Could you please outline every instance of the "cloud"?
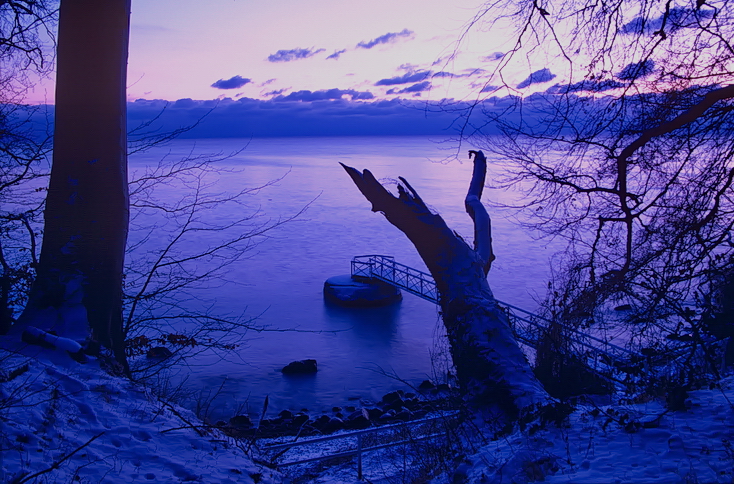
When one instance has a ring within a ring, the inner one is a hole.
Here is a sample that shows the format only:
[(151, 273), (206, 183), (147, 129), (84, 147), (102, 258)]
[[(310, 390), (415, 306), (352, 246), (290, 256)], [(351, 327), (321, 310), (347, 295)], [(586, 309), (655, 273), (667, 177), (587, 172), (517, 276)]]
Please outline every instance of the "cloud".
[[(129, 126), (134, 127), (161, 114), (152, 127), (163, 132), (200, 122), (196, 127), (182, 135), (183, 138), (239, 138), (285, 136), (317, 136), (404, 135), (412, 136), (431, 135), (454, 135), (456, 130), (451, 127), (457, 114), (438, 110), (426, 113), (426, 103), (409, 99), (400, 99), (369, 101), (354, 101), (347, 98), (327, 99), (310, 102), (284, 102), (276, 100), (258, 100), (244, 97), (236, 100), (227, 98), (221, 100), (199, 101), (188, 99), (170, 103), (160, 100), (138, 100), (128, 104)], [(46, 117), (39, 117), (39, 122), (45, 122)]]
[(615, 77), (624, 80), (633, 80), (650, 75), (654, 69), (654, 61), (647, 59), (647, 60), (629, 64), (622, 69)]
[(346, 49), (342, 49), (337, 51), (326, 57), (326, 59), (339, 59), (340, 56), (347, 51)]
[(529, 74), (531, 75), (516, 86), (520, 89), (527, 87), (533, 84), (547, 82), (551, 80), (557, 76), (550, 71), (547, 67)]
[(287, 89), (277, 89), (279, 90), (275, 90), (267, 92), (263, 95), (268, 96), (274, 96), (283, 94), (286, 90)]
[(401, 37), (410, 37), (415, 33), (407, 28), (399, 32), (392, 33), (388, 33), (371, 40), (367, 42), (363, 41), (357, 44), (357, 48), (370, 49), (378, 45), (392, 43), (396, 41)]
[(483, 73), (485, 71), (482, 69), (464, 69), (463, 73), (459, 74), (443, 71), (438, 72), (433, 74), (432, 77), (443, 78), (441, 77), (457, 78), (461, 78), (470, 77), (479, 74)]
[(289, 50), (279, 50), (274, 54), (268, 56), (267, 60), (274, 63), (279, 62), (290, 62), (295, 60), (308, 58), (326, 50), (322, 48), (320, 49), (307, 48), (309, 49), (296, 48)]
[(241, 87), (247, 84), (252, 82), (252, 80), (248, 78), (244, 78), (238, 75), (236, 75), (229, 79), (220, 79), (212, 84), (211, 87), (219, 89), (236, 89)]
[(499, 52), (495, 52), (493, 53), (488, 55), (481, 58), (482, 61), (489, 61), (487, 62), (496, 61), (502, 59), (505, 55), (505, 53)]
[(490, 85), (486, 85), (481, 89), (480, 93), (490, 93), (496, 91), (501, 88), (498, 86)]
[[(668, 32), (674, 32), (682, 28), (695, 27), (699, 21), (712, 18), (714, 14), (714, 9), (698, 9), (694, 10), (686, 7), (675, 7), (670, 9), (665, 25)], [(655, 19), (649, 20), (642, 17), (637, 17), (623, 26), (619, 31), (624, 34), (648, 34), (656, 32), (662, 28), (663, 22), (663, 14)]]
[(351, 96), (351, 100), (367, 100), (374, 99), (374, 95), (368, 91), (357, 91), (349, 89), (343, 90), (334, 88), (334, 89), (314, 91), (304, 90), (293, 92), (285, 96), (279, 95), (272, 100), (277, 101), (296, 101), (305, 102), (329, 100), (337, 100), (342, 99), (344, 95)]
[(430, 90), (432, 86), (429, 81), (424, 81), (405, 88), (398, 91), (394, 88), (387, 91), (387, 94), (417, 93), (426, 91)]
[(423, 81), (433, 73), (430, 71), (420, 71), (418, 72), (409, 72), (401, 76), (390, 78), (382, 79), (376, 82), (374, 86), (384, 86), (405, 84)]
[(626, 84), (610, 79), (598, 81), (592, 80), (585, 80), (569, 85), (556, 84), (548, 88), (545, 92), (551, 94), (564, 94), (574, 92), (601, 92), (613, 89), (624, 87)]

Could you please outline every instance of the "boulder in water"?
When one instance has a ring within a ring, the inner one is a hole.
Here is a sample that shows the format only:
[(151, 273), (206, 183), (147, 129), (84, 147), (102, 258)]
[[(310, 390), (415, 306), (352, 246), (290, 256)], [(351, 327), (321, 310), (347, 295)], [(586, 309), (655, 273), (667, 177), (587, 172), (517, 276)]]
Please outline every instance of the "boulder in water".
[(302, 360), (294, 361), (285, 366), (281, 371), (285, 374), (312, 374), (317, 372), (317, 363), (315, 359), (308, 359)]

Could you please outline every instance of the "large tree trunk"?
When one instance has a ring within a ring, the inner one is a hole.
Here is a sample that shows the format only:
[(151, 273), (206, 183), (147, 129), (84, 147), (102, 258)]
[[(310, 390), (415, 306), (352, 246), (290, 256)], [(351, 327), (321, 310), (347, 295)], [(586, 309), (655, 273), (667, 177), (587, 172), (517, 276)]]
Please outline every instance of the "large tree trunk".
[(122, 332), (122, 292), (123, 266), (129, 214), (126, 143), (126, 80), (129, 28), (130, 0), (61, 0), (59, 15), (54, 145), (51, 178), (46, 202), (43, 241), (37, 273), (28, 304), (21, 318), (21, 325), (28, 324), (74, 339), (91, 338), (114, 351), (116, 358), (124, 363)]
[(511, 418), (552, 401), (536, 378), (512, 333), (506, 313), (498, 307), (486, 279), (486, 274), (493, 258), (489, 217), (480, 200), (486, 169), (486, 159), (481, 151), (475, 152), (473, 177), (465, 202), (467, 211), (475, 222), (475, 250), (471, 248), (449, 228), (441, 216), (431, 213), (413, 188), (401, 177), (402, 185), (398, 185), (399, 196), (395, 197), (382, 186), (368, 170), (361, 171), (342, 165), (365, 197), (372, 203), (372, 211), (379, 211), (411, 240), (434, 278), (440, 295), (440, 303), (458, 379), (468, 404), (478, 411), (498, 407)]

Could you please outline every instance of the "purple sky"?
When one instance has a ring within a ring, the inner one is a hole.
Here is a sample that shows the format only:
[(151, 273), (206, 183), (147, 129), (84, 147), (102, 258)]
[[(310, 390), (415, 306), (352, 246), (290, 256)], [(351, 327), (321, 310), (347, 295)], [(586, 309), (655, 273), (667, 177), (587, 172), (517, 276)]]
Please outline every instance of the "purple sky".
[[(464, 102), (511, 95), (524, 96), (569, 82), (562, 63), (552, 62), (554, 52), (536, 52), (532, 58), (525, 55), (505, 57), (517, 39), (513, 27), (485, 16), (484, 23), (467, 32), (467, 27), (483, 5), (475, 0), (373, 0), (368, 3), (345, 0), (273, 0), (257, 2), (242, 0), (134, 0), (132, 4), (131, 35), (128, 69), (128, 95), (133, 120), (169, 100), (169, 125), (174, 117), (189, 119), (217, 99), (220, 105), (205, 122), (210, 132), (206, 136), (226, 131), (238, 136), (265, 135), (264, 125), (276, 127), (292, 117), (300, 122), (318, 122), (313, 116), (328, 113), (349, 120), (344, 126), (379, 125), (395, 127), (395, 134), (420, 134), (448, 128), (452, 116), (436, 116), (421, 109), (418, 103), (435, 102), (448, 99)], [(29, 92), (29, 103), (53, 103), (53, 79), (46, 79)], [(232, 127), (236, 112), (249, 112), (248, 121)], [(314, 112), (304, 117), (305, 107)], [(503, 68), (501, 78), (497, 75), (500, 64)], [(376, 134), (374, 126), (365, 129)]]

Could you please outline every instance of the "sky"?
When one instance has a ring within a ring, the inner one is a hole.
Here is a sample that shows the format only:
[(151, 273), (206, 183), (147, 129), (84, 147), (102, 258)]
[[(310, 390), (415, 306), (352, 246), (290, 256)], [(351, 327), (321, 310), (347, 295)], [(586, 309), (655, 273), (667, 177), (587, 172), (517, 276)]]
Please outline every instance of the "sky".
[[(368, 3), (351, 0), (207, 0), (133, 0), (128, 65), (128, 96), (131, 127), (150, 118), (152, 111), (168, 107), (159, 121), (170, 130), (210, 114), (188, 137), (220, 137), (370, 134), (446, 134), (456, 130), (456, 114), (426, 108), (429, 103), (466, 103), (509, 94), (527, 96), (567, 81), (559, 70), (563, 68), (544, 59), (516, 56), (503, 68), (502, 79), (507, 87), (495, 87), (497, 68), (517, 38), (513, 25), (499, 21), (467, 28), (482, 6), (481, 0), (374, 0)], [(28, 102), (53, 104), (53, 78), (41, 82), (29, 93)]]
[[(441, 98), (461, 98), (481, 90), (487, 69), (492, 69), (501, 57), (507, 37), (496, 31), (466, 38), (460, 50), (456, 50), (458, 40), (481, 5), (479, 0), (399, 0), (374, 0), (368, 4), (351, 0), (274, 0), (270, 1), (238, 0), (133, 0), (128, 66), (128, 99), (159, 99), (171, 101), (188, 98), (198, 100), (247, 97), (257, 99), (270, 99), (279, 95), (302, 101), (310, 100), (309, 92), (339, 90), (346, 99)], [(29, 99), (35, 102), (53, 102), (53, 81), (48, 80), (35, 88)], [(529, 75), (520, 73), (519, 83)]]

